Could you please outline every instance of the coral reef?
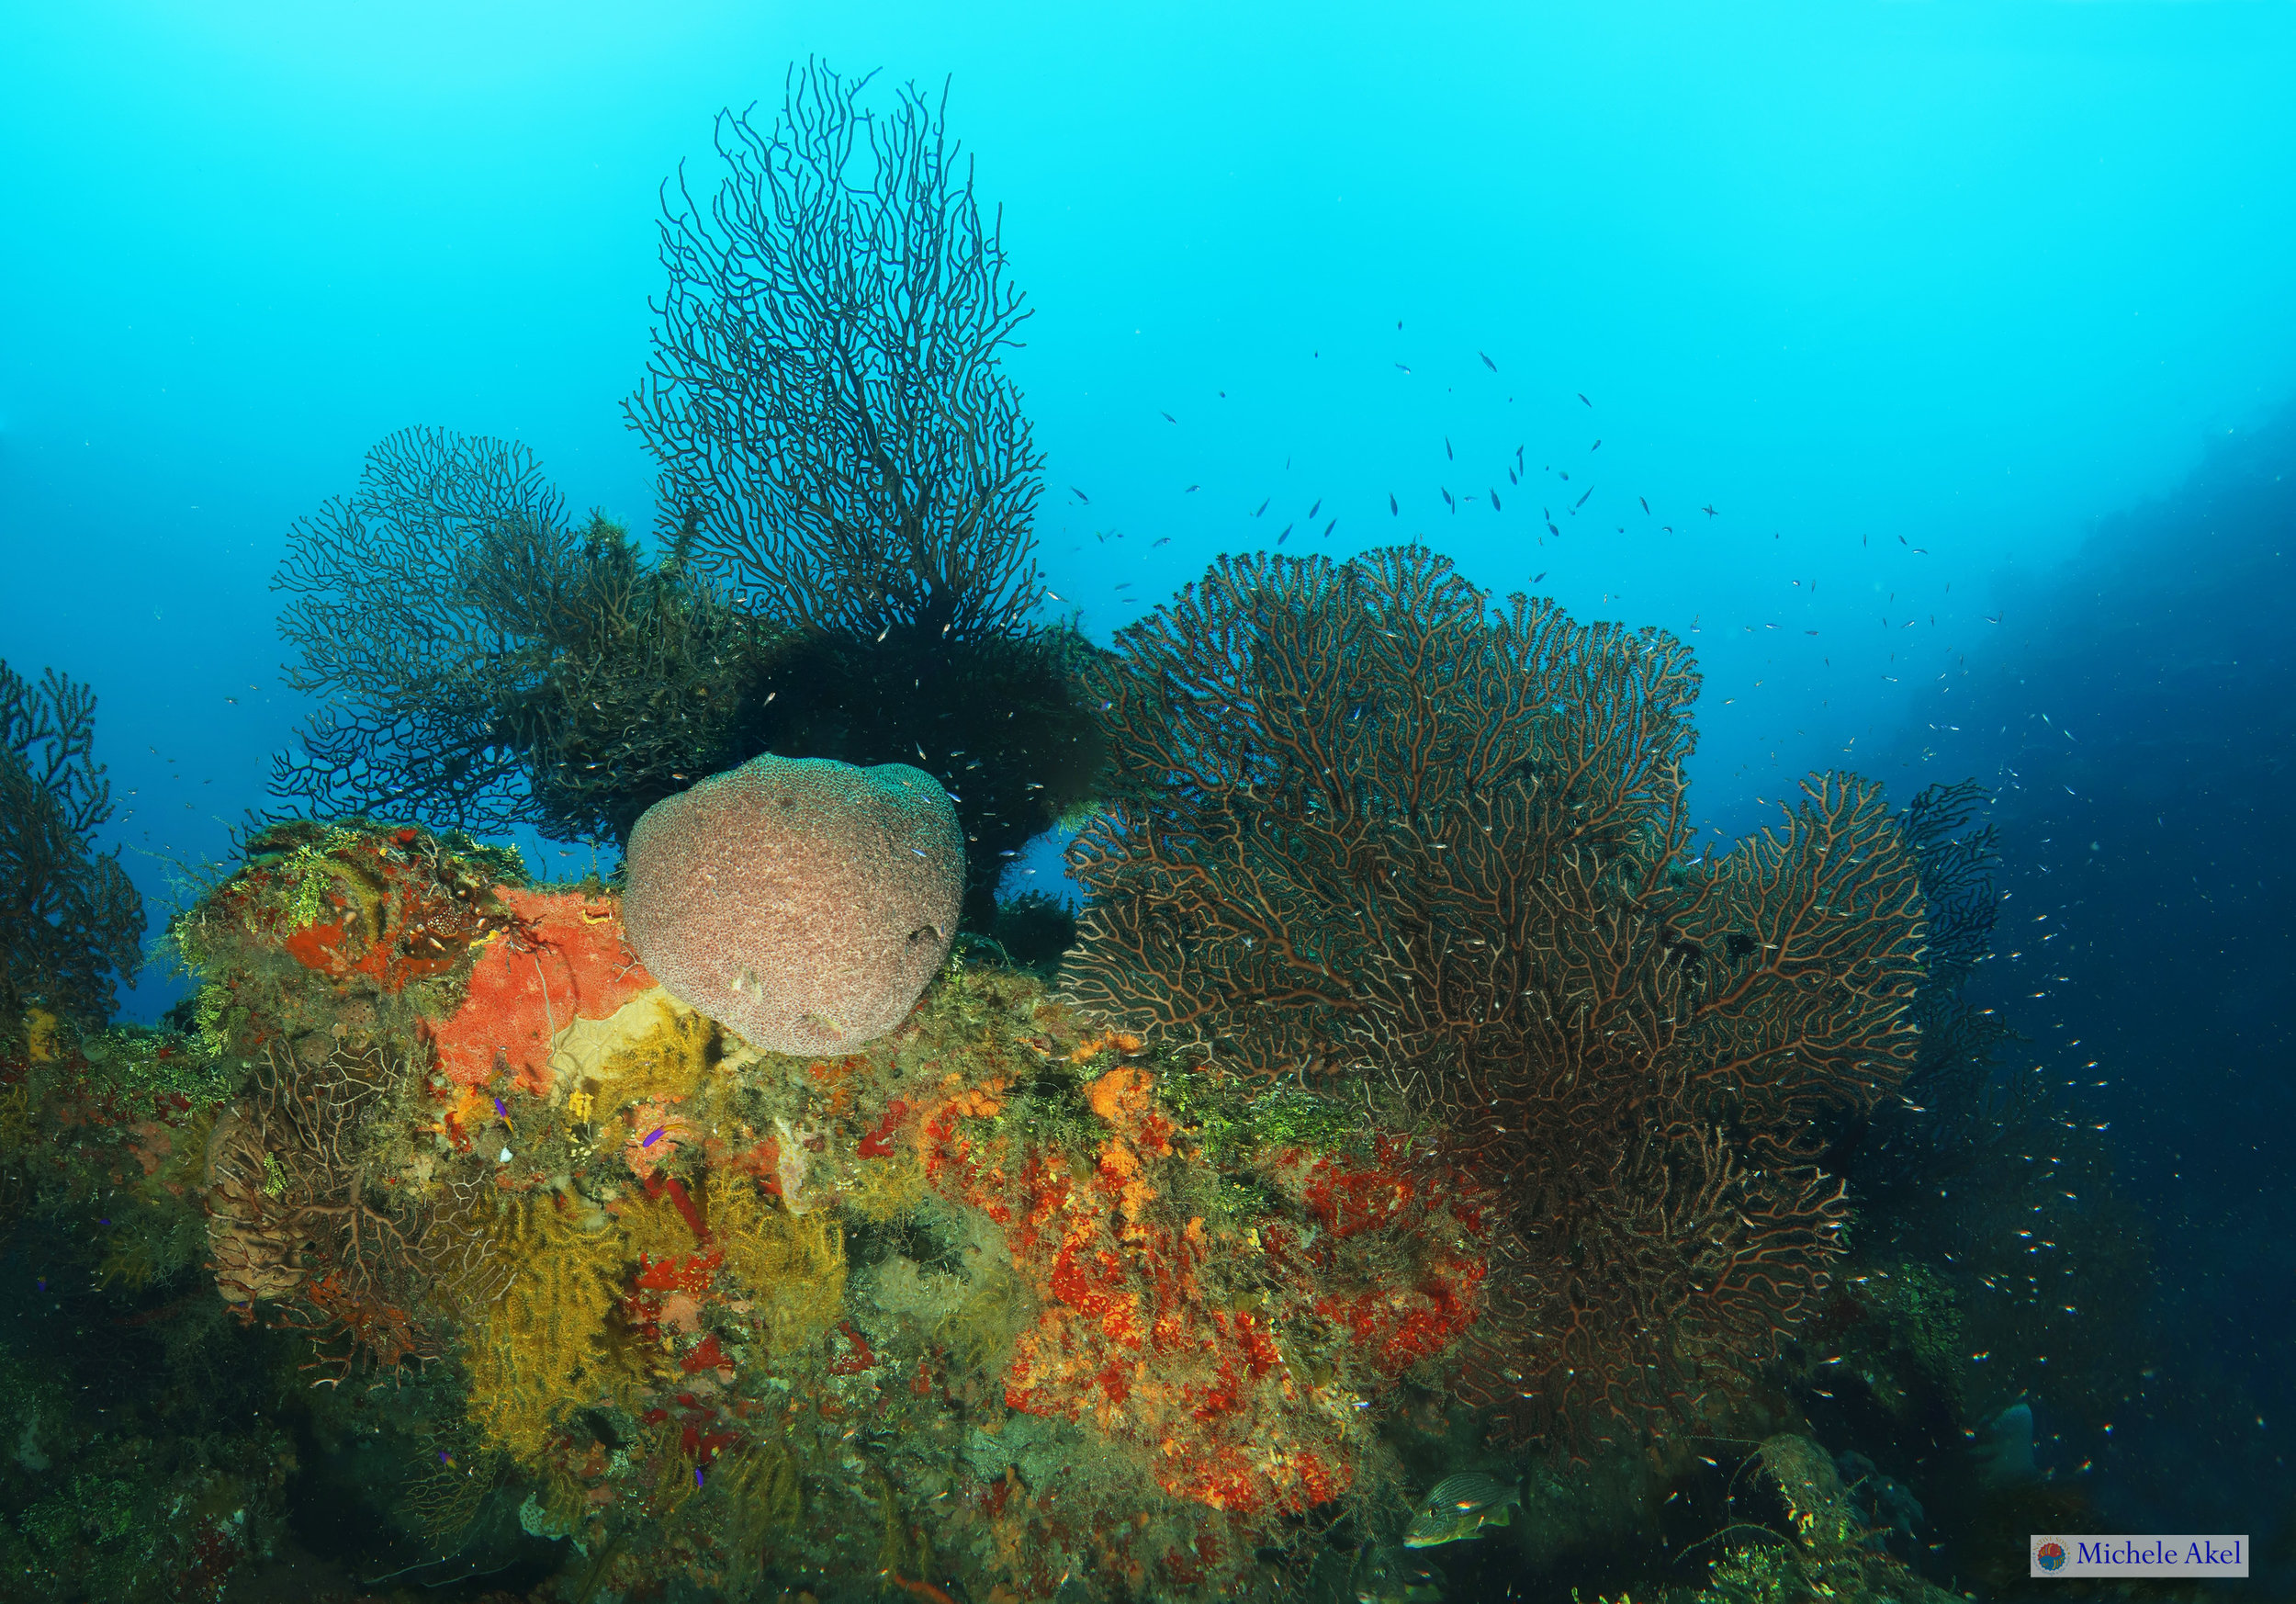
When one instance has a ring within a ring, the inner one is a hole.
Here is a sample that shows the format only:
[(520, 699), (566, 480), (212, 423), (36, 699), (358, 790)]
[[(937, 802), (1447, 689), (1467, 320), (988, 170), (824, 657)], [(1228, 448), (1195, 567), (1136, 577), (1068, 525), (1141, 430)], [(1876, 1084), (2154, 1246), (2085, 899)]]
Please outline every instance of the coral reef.
[(964, 850), (953, 808), (932, 777), (904, 763), (861, 769), (835, 762), (766, 755), (658, 804), (640, 819), (629, 841), (624, 918), (634, 948), (671, 993), (765, 1051), (845, 1054), (891, 1029), (906, 1015), (949, 951), (962, 895)]
[[(1418, 1596), (1487, 1562), (1440, 1549), (1424, 1573), (1394, 1558), (1411, 1493), (1462, 1468), (1523, 1476), (1481, 1433), (1538, 1407), (1593, 1465), (1525, 1475), (1524, 1517), (1468, 1548), (1574, 1565), (1589, 1545), (1776, 1531), (1767, 1546), (1637, 1567), (1740, 1598), (1912, 1581), (1887, 1547), (1920, 1520), (1975, 1519), (1880, 1444), (1842, 1472), (1839, 1533), (1729, 1497), (1745, 1477), (1694, 1449), (1766, 1418), (1789, 1435), (1817, 1429), (1790, 1400), (1893, 1399), (1908, 1433), (1961, 1418), (1966, 1296), (1915, 1261), (1830, 1288), (1798, 1324), (1788, 1294), (1829, 1269), (1839, 1204), (1799, 1159), (1750, 1175), (1766, 1110), (1822, 1108), (1825, 1093), (1758, 1074), (1726, 1123), (1638, 1124), (1634, 1106), (1575, 1127), (1616, 1194), (1588, 1193), (1554, 1149), (1528, 1158), (1457, 1110), (1439, 1057), (1391, 1080), (1321, 1071), (1272, 1082), (1246, 1058), (1093, 1017), (1021, 970), (952, 956), (896, 1027), (850, 1054), (763, 1053), (669, 994), (630, 954), (612, 893), (505, 882), (511, 861), (412, 827), (356, 821), (276, 826), (173, 927), (175, 949), (199, 970), (198, 1034), (84, 1033), (0, 1102), (0, 1153), (30, 1187), (39, 1231), (99, 1214), (106, 1296), (144, 1298), (158, 1330), (234, 1307), (313, 1401), (299, 1438), (371, 1516), (368, 1570), (436, 1580), (503, 1566), (570, 1597), (681, 1587), (705, 1596), (863, 1598), (897, 1582), (958, 1598)], [(1683, 920), (1658, 950), (1718, 939), (1700, 894), (1795, 956), (1805, 938), (1742, 882), (1788, 880), (1827, 798), (1747, 858), (1661, 881)], [(1665, 1071), (1639, 1109), (1682, 1108), (1672, 1040), (1717, 1041), (1749, 1061), (1777, 1042), (1741, 1021), (1700, 1038), (1692, 989), (1670, 1026), (1641, 1036)], [(1676, 1403), (1711, 1435), (1627, 1437), (1652, 1388), (1694, 1381), (1717, 1395)], [(1488, 1075), (1503, 1124), (1536, 1121), (1528, 1082)], [(1618, 1073), (1591, 1043), (1570, 1062), (1595, 1097)], [(216, 1574), (261, 1564), (266, 1538), (233, 1539)], [(1799, 1346), (1750, 1379), (1779, 1327), (1835, 1348)], [(1827, 1039), (1805, 1016), (1776, 1010), (1799, 1044)], [(397, 1386), (329, 1388), (363, 1368)], [(1592, 1037), (1638, 1016), (1593, 1009)], [(96, 1555), (129, 1550), (93, 1527)], [(1654, 1378), (1619, 1377), (1622, 1351)]]
[(0, 661), (0, 1055), (20, 1050), (40, 1058), (53, 1056), (60, 1027), (101, 1026), (110, 1017), (117, 977), (134, 983), (144, 921), (141, 901), (113, 853), (97, 851), (95, 835), (112, 815), (109, 786), (93, 755), (95, 697), (88, 688), (51, 669), (36, 686)]
[[(1025, 973), (952, 959), (899, 1026), (850, 1055), (763, 1054), (673, 998), (628, 961), (616, 899), (599, 892), (490, 883), (491, 864), (403, 825), (276, 826), (174, 929), (209, 1000), (197, 1098), (118, 1148), (190, 1229), (229, 1307), (289, 1343), (304, 1381), (341, 1382), (359, 1368), (459, 1402), (411, 1434), (438, 1448), (399, 1502), (433, 1547), (486, 1542), (512, 1502), (524, 1532), (583, 1546), (568, 1573), (602, 1590), (653, 1576), (926, 1576), (985, 1595), (1043, 1596), (1066, 1574), (1173, 1597), (1249, 1596), (1265, 1576), (1257, 1554), (1350, 1508), (1376, 1509), (1399, 1479), (1377, 1413), (1401, 1385), (1431, 1384), (1481, 1310), (1486, 1199), (1469, 1178), (1304, 1090), (1274, 1095), (1081, 1020)], [(857, 1498), (875, 1536), (850, 1553)]]
[[(1965, 1445), (1988, 1419), (2110, 1429), (2144, 1261), (2094, 1140), (2002, 1056), (2011, 1034), (1965, 991), (1993, 933), (1992, 843), (1974, 785), (1931, 788), (1898, 812), (1855, 775), (1813, 774), (1773, 826), (1737, 843), (1698, 842), (1683, 782), (1698, 677), (1683, 643), (1485, 593), (1416, 547), (1332, 561), (1230, 558), (1101, 652), (1070, 625), (1035, 626), (1041, 457), (1001, 358), (1027, 311), (935, 105), (912, 89), (872, 112), (866, 80), (799, 70), (776, 121), (719, 120), (726, 179), (704, 205), (681, 184), (662, 225), (667, 289), (647, 382), (627, 409), (661, 469), (654, 548), (598, 513), (577, 522), (522, 446), (419, 428), (377, 444), (355, 491), (296, 525), (277, 581), (295, 684), (322, 707), (274, 786), (326, 817), (274, 820), (168, 931), (198, 990), (164, 1030), (102, 1029), (141, 912), (94, 835), (108, 812), (83, 686), (0, 676), (0, 1227), (25, 1324), (0, 1348), (0, 1565), (27, 1598), (203, 1598), (309, 1588), (288, 1544), (321, 1533), (357, 1585), (546, 1598), (1439, 1599), (1566, 1581), (1717, 1601), (1944, 1597), (1915, 1570), (2003, 1582), (2011, 1530), (2075, 1527), (2087, 1505), (2043, 1463), (1987, 1480)], [(626, 850), (627, 884), (541, 885), (461, 830), (514, 826)], [(998, 895), (1007, 864), (1055, 820), (1073, 823), (1088, 909)], [(1405, 1553), (1409, 1510), (1461, 1475), (1497, 1489), (1509, 1521)]]
[(1489, 1249), (1491, 1317), (1480, 1324), (1467, 1365), (1475, 1395), (1522, 1431), (1577, 1445), (1711, 1414), (1816, 1304), (1846, 1214), (1839, 1186), (1816, 1170), (1815, 1116), (1873, 1106), (1911, 1067), (1923, 913), (1912, 850), (1871, 784), (1817, 775), (1778, 826), (1728, 852), (1694, 853), (1683, 774), (1696, 680), (1683, 647), (1660, 634), (1572, 625), (1552, 604), (1514, 596), (1501, 609), (1424, 548), (1392, 548), (1350, 561), (1232, 559), (1127, 632), (1092, 684), (1109, 707), (1116, 807), (1080, 835), (1070, 860), (1093, 898), (1065, 981), (1084, 1003), (1252, 1075), (1357, 1079), (1441, 1130), (1444, 1156), (1504, 1193)]

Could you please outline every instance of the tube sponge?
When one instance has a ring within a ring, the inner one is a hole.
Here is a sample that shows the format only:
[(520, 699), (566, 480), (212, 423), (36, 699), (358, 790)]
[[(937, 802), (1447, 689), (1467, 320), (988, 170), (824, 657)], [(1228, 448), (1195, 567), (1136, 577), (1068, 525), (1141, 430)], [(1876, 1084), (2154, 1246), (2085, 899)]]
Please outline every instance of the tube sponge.
[(623, 918), (631, 946), (669, 992), (760, 1049), (805, 1056), (850, 1052), (899, 1024), (947, 955), (959, 915), (963, 884), (962, 838), (951, 800), (933, 777), (905, 763), (862, 768), (829, 760), (791, 759), (767, 754), (658, 803), (640, 818), (628, 841)]

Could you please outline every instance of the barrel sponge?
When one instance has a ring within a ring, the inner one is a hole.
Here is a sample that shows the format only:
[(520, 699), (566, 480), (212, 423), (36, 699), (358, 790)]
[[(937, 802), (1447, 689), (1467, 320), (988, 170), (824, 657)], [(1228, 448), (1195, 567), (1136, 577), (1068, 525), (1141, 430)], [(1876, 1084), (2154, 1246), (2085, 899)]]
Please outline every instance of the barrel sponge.
[(844, 1054), (884, 1034), (904, 1019), (947, 954), (960, 911), (963, 879), (962, 835), (951, 799), (933, 777), (906, 763), (859, 768), (840, 762), (766, 755), (656, 804), (639, 819), (628, 841), (623, 917), (631, 944), (646, 966), (672, 995), (761, 1049), (799, 1055)]

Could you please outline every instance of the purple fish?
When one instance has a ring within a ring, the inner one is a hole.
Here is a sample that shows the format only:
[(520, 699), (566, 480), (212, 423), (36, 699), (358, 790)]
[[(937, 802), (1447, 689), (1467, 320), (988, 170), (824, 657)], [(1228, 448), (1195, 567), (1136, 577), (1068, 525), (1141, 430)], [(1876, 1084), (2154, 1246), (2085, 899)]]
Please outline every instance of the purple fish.
[(642, 1147), (649, 1148), (664, 1135), (666, 1127), (658, 1126), (645, 1137), (641, 1144)]

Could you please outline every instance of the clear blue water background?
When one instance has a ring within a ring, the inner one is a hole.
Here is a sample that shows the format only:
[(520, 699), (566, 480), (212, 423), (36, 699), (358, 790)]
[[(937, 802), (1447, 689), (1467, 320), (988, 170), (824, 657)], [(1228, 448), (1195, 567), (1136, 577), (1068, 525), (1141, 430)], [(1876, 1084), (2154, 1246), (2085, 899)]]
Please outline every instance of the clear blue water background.
[[(1051, 463), (1040, 531), (1051, 584), (1103, 639), (1228, 549), (1330, 551), (1421, 537), (1501, 591), (1536, 582), (1578, 613), (1686, 632), (1705, 666), (1700, 811), (1734, 833), (1812, 766), (1856, 765), (1899, 787), (1974, 774), (2001, 787), (2017, 960), (1989, 978), (2050, 1067), (2078, 1079), (2158, 1218), (2171, 1293), (2263, 1402), (2253, 1440), (2214, 1445), (2223, 1465), (2279, 1465), (2270, 1413), (2296, 1406), (2277, 1352), (2294, 1282), (2287, 869), (2291, 715), (2288, 566), (2296, 473), (2296, 8), (2282, 5), (892, 6), (34, 6), (8, 0), (0, 34), (0, 656), (92, 682), (132, 872), (160, 910), (172, 864), (220, 856), (304, 709), (281, 687), (270, 578), (290, 521), (350, 486), (370, 444), (414, 422), (524, 440), (580, 506), (649, 523), (651, 469), (618, 412), (646, 356), (658, 184), (681, 164), (708, 186), (712, 113), (778, 97), (793, 58), (940, 85), (1036, 311), (1012, 360)], [(129, 1000), (149, 1019), (178, 992), (155, 972)]]

